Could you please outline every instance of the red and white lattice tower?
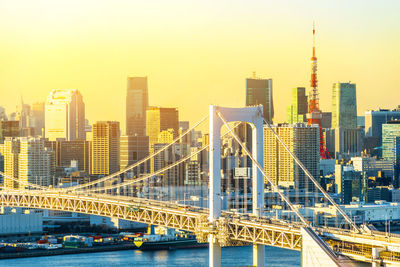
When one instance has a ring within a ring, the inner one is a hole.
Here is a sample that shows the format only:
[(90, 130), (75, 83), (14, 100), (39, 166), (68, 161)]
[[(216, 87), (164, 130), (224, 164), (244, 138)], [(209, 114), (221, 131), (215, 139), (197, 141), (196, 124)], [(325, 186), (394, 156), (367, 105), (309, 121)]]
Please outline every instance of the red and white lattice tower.
[(320, 132), (320, 152), (321, 158), (332, 158), (326, 148), (324, 140), (321, 126), (322, 112), (319, 107), (319, 95), (318, 91), (317, 68), (317, 59), (315, 51), (315, 25), (313, 25), (313, 54), (311, 60), (311, 88), (309, 96), (308, 110), (307, 119), (309, 125), (314, 124), (318, 124)]

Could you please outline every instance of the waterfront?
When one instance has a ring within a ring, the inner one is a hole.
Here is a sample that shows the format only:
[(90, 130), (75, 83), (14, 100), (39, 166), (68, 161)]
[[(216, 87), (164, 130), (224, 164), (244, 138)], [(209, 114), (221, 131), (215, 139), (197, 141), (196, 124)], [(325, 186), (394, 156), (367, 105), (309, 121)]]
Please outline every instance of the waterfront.
[[(120, 251), (105, 252), (81, 254), (53, 256), (0, 260), (0, 266), (29, 266), (33, 264), (40, 267), (53, 266), (130, 266), (134, 265), (141, 266), (208, 266), (208, 248), (199, 248), (195, 249), (189, 249), (153, 251), (142, 251), (138, 250)], [(289, 267), (300, 266), (300, 252), (271, 247), (266, 247), (266, 265), (270, 267)], [(252, 247), (229, 247), (222, 249), (222, 266), (248, 266), (252, 264)]]

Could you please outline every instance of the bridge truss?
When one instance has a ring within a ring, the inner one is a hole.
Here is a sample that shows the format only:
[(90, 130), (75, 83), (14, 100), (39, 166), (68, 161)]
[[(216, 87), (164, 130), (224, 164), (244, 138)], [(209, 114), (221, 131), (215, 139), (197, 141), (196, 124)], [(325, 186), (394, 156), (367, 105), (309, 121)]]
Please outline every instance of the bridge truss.
[[(253, 264), (259, 266), (264, 266), (264, 245), (272, 246), (301, 251), (302, 243), (301, 227), (310, 229), (316, 233), (331, 246), (335, 253), (355, 259), (370, 262), (376, 261), (373, 250), (379, 248), (382, 262), (393, 263), (400, 263), (400, 237), (388, 238), (381, 233), (366, 233), (360, 229), (324, 190), (296, 156), (288, 148), (266, 121), (266, 125), (273, 131), (276, 138), (325, 198), (326, 202), (333, 206), (344, 219), (351, 230), (322, 228), (315, 225), (299, 211), (299, 206), (292, 203), (286, 192), (280, 190), (267, 175), (262, 165), (262, 142), (259, 138), (263, 130), (262, 106), (239, 109), (231, 109), (212, 106), (209, 115), (159, 150), (142, 160), (118, 172), (91, 182), (65, 188), (51, 188), (20, 180), (2, 173), (0, 175), (18, 185), (18, 190), (7, 188), (0, 189), (0, 205), (4, 206), (67, 211), (95, 215), (110, 217), (189, 231), (195, 233), (199, 242), (210, 242), (210, 265), (217, 267), (220, 263), (220, 246), (254, 244)], [(162, 175), (172, 170), (181, 164), (205, 151), (209, 151), (210, 164), (209, 174), (209, 208), (189, 206), (178, 201), (161, 201), (149, 198), (126, 196), (126, 189), (139, 186), (151, 188), (149, 182), (156, 178), (167, 179)], [(214, 152), (221, 147), (220, 140), (230, 134), (240, 147), (251, 160), (253, 171), (252, 191), (253, 209), (251, 213), (232, 213), (221, 209), (221, 184), (219, 154)], [(208, 117), (210, 118), (210, 144), (206, 144), (187, 155), (183, 155), (174, 162), (161, 168), (127, 179), (122, 177), (169, 149)], [(288, 210), (280, 219), (264, 215), (264, 185), (269, 186)], [(233, 130), (243, 121), (257, 125), (253, 130), (253, 137), (257, 138), (252, 155)], [(228, 130), (221, 136), (220, 131), (223, 125)], [(287, 214), (292, 214), (293, 220), (287, 220)], [(226, 117), (235, 125), (229, 125)], [(218, 134), (212, 135), (215, 130)]]
[[(258, 244), (300, 251), (302, 246), (301, 224), (297, 225), (289, 224), (260, 217), (250, 217), (246, 215), (236, 218), (231, 218), (229, 214), (223, 212), (222, 217), (213, 224), (208, 223), (208, 209), (189, 208), (182, 205), (174, 205), (157, 201), (149, 201), (138, 198), (115, 197), (107, 195), (80, 195), (56, 193), (45, 194), (38, 190), (0, 190), (0, 206), (56, 210), (103, 216), (156, 225), (193, 232), (200, 242), (207, 242), (208, 235), (214, 234), (222, 246), (230, 246), (250, 244)], [(394, 264), (400, 264), (400, 237), (394, 236), (388, 237), (383, 233), (379, 232), (358, 234), (341, 229), (313, 228), (332, 248), (338, 254), (366, 262), (374, 262), (372, 250), (376, 248), (382, 250), (380, 259), (383, 263)]]

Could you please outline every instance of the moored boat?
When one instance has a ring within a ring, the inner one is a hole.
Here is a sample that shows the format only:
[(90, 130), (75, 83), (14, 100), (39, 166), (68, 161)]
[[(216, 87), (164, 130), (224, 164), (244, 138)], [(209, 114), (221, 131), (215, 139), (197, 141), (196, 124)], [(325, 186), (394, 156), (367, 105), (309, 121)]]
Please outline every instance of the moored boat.
[(172, 229), (158, 228), (158, 234), (147, 234), (140, 237), (136, 237), (134, 240), (134, 244), (141, 250), (166, 250), (175, 249), (190, 248), (207, 247), (209, 243), (199, 243), (196, 239), (194, 235), (179, 231), (175, 231)]

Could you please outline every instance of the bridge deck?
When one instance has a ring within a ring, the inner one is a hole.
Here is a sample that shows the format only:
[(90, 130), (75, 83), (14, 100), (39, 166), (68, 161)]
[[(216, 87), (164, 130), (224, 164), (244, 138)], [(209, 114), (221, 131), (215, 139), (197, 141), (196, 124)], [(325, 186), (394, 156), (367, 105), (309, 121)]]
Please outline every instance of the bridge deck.
[[(290, 224), (259, 217), (250, 217), (246, 215), (235, 217), (228, 213), (222, 212), (222, 218), (217, 221), (215, 226), (208, 223), (208, 210), (199, 208), (191, 207), (159, 201), (128, 197), (117, 197), (101, 194), (93, 195), (67, 194), (34, 190), (2, 190), (0, 194), (0, 205), (4, 206), (58, 210), (110, 217), (122, 219), (189, 231), (195, 233), (199, 241), (206, 242), (209, 233), (215, 233), (220, 244), (225, 246), (247, 243), (253, 243), (295, 250), (301, 250), (301, 225)], [(337, 253), (348, 256), (354, 259), (370, 262), (372, 261), (372, 248), (384, 249), (381, 253), (383, 262), (400, 264), (400, 237), (387, 237), (384, 233), (378, 232), (358, 234), (341, 229), (323, 228), (314, 228), (317, 234), (321, 236)]]

